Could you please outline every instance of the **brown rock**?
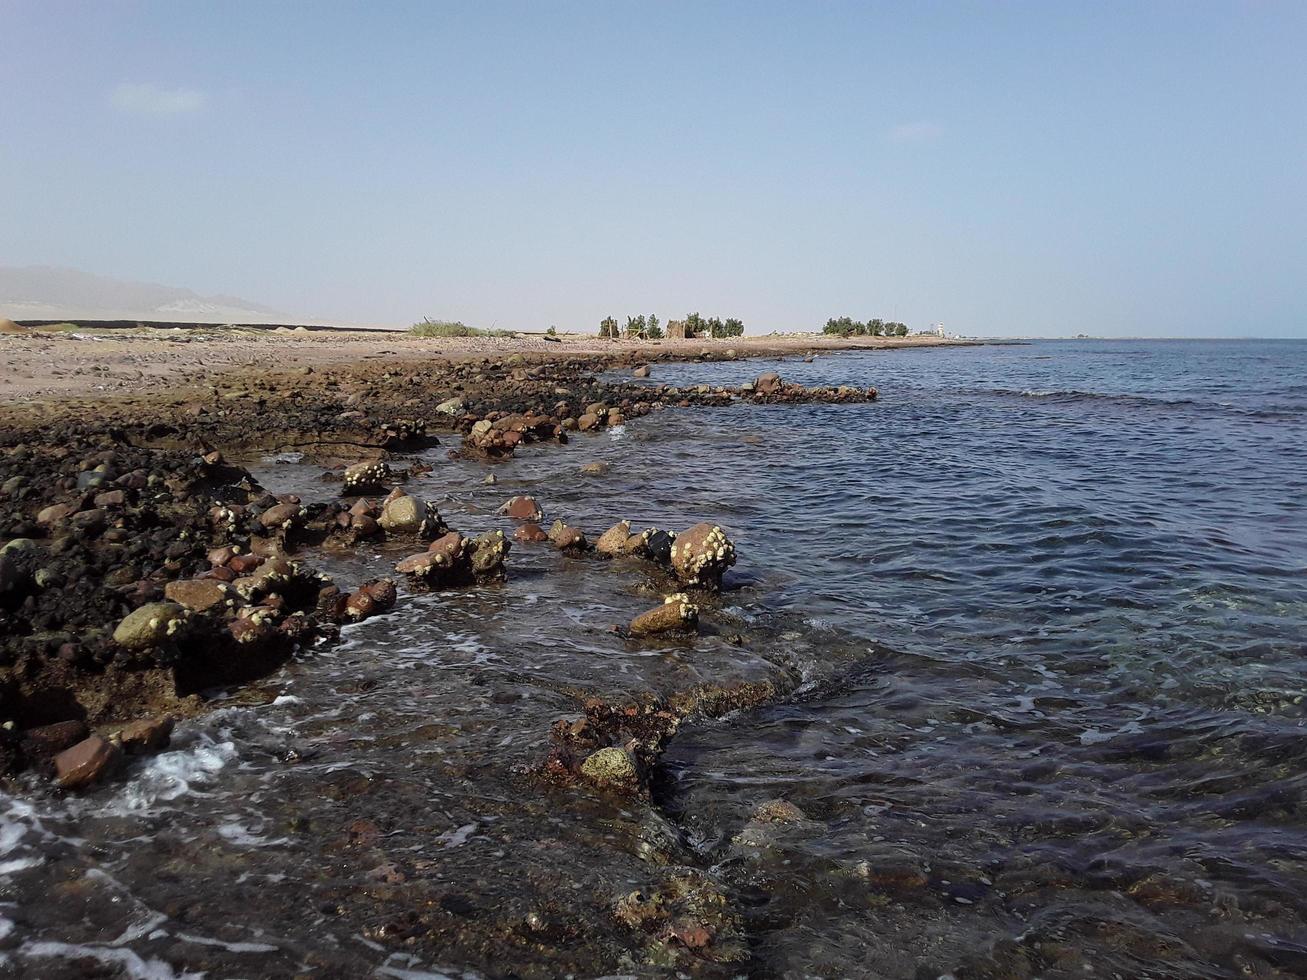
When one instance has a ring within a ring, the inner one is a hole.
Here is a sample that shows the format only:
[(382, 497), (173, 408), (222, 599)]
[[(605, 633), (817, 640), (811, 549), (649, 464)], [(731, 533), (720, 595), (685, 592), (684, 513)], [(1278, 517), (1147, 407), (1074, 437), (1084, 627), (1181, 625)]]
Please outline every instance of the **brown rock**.
[(631, 534), (631, 523), (624, 519), (602, 534), (596, 541), (595, 548), (599, 553), (611, 556), (616, 556), (626, 554), (626, 546)]
[(698, 625), (698, 608), (683, 595), (678, 594), (668, 597), (664, 604), (637, 616), (630, 622), (629, 631), (633, 636), (647, 636), (673, 631), (693, 631)]
[(532, 523), (525, 523), (516, 529), (513, 536), (516, 541), (529, 543), (540, 542), (548, 540), (548, 535), (538, 524)]
[(548, 538), (559, 550), (571, 550), (576, 551), (583, 550), (588, 546), (585, 536), (580, 530), (565, 524), (562, 520), (556, 520), (548, 532)]
[(134, 754), (157, 751), (168, 746), (175, 722), (170, 715), (156, 718), (142, 719), (126, 724), (117, 734), (117, 739), (127, 753)]
[(754, 383), (755, 390), (759, 393), (764, 395), (768, 395), (776, 393), (780, 391), (783, 385), (782, 379), (778, 373), (774, 372), (766, 372), (758, 376)]
[(670, 550), (670, 558), (673, 571), (682, 582), (688, 585), (712, 589), (720, 588), (722, 577), (726, 569), (735, 563), (735, 548), (721, 527), (707, 523), (701, 523), (678, 535)]
[(54, 756), (54, 763), (58, 781), (65, 789), (80, 789), (90, 785), (109, 773), (121, 758), (121, 750), (113, 743), (97, 735), (92, 735)]
[(210, 579), (182, 580), (170, 582), (165, 585), (164, 593), (166, 598), (181, 605), (194, 612), (205, 612), (224, 605), (230, 599), (235, 598), (234, 592), (224, 582), (211, 578)]
[(301, 509), (298, 504), (282, 503), (269, 508), (260, 517), (260, 522), (264, 528), (271, 529), (294, 526), (301, 517)]
[(633, 369), (632, 373), (633, 377), (640, 378), (646, 378), (650, 376), (651, 370), (649, 365), (640, 365)]
[(601, 476), (606, 475), (612, 467), (606, 462), (599, 461), (585, 464), (581, 466), (580, 471), (583, 475), (592, 476)]
[(500, 507), (499, 513), (512, 519), (530, 522), (538, 522), (543, 519), (544, 514), (536, 499), (531, 496), (520, 495), (513, 497)]
[(590, 413), (585, 413), (577, 420), (577, 428), (582, 431), (589, 431), (597, 428), (600, 423), (599, 417)]
[(29, 761), (48, 759), (87, 738), (90, 733), (86, 724), (79, 720), (69, 720), (26, 730), (22, 735), (21, 744), (22, 751)]

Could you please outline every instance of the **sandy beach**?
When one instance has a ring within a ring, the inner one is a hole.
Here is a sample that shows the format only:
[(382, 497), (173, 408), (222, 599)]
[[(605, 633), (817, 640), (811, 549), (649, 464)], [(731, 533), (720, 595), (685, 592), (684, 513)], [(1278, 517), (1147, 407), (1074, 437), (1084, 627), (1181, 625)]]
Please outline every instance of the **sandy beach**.
[(0, 376), (0, 406), (153, 391), (161, 384), (182, 386), (204, 382), (224, 372), (329, 367), (346, 368), (351, 364), (383, 359), (393, 363), (509, 356), (516, 353), (552, 356), (600, 356), (623, 359), (692, 357), (734, 350), (742, 357), (855, 349), (899, 349), (955, 343), (928, 336), (900, 338), (842, 338), (813, 334), (775, 335), (718, 340), (610, 341), (592, 335), (560, 334), (555, 342), (540, 334), (519, 334), (505, 338), (419, 338), (402, 331), (233, 328), (196, 325), (193, 329), (29, 330), (16, 334), (0, 334), (0, 353), (7, 368)]

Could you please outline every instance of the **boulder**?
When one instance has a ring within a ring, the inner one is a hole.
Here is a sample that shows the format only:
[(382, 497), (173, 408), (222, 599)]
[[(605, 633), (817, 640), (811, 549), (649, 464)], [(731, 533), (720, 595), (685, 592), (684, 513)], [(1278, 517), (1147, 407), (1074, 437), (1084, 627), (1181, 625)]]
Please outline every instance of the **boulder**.
[(383, 461), (365, 461), (348, 466), (343, 477), (341, 491), (342, 495), (350, 495), (380, 492), (384, 492), (385, 488), (384, 484), (392, 475), (389, 465)]
[(127, 753), (134, 754), (158, 751), (168, 746), (175, 722), (171, 715), (154, 718), (142, 719), (126, 724), (116, 735), (116, 739)]
[(92, 735), (54, 756), (56, 776), (60, 785), (66, 789), (81, 789), (91, 785), (111, 772), (121, 758), (121, 751), (117, 745), (97, 735)]
[(437, 510), (432, 504), (423, 502), (414, 497), (402, 493), (388, 498), (383, 507), (379, 522), (382, 528), (389, 534), (417, 536), (430, 539), (444, 533), (447, 529)]
[(304, 509), (297, 503), (278, 503), (263, 512), (260, 516), (260, 523), (264, 528), (269, 530), (282, 529), (289, 530), (301, 523), (305, 513)]
[(586, 549), (587, 543), (585, 536), (580, 530), (567, 525), (561, 520), (556, 520), (548, 532), (548, 538), (558, 549), (568, 551), (581, 551)]
[(754, 388), (759, 394), (766, 395), (774, 394), (780, 391), (783, 385), (780, 375), (776, 371), (761, 373), (754, 381)]
[(596, 551), (609, 556), (617, 556), (627, 554), (627, 545), (631, 535), (631, 525), (629, 520), (623, 520), (616, 524), (598, 538), (595, 545)]
[(640, 365), (633, 369), (632, 373), (633, 377), (640, 378), (649, 378), (651, 371), (650, 366), (646, 364), (647, 365)]
[(686, 595), (678, 593), (665, 598), (664, 604), (639, 615), (630, 622), (629, 631), (632, 636), (646, 636), (675, 631), (693, 631), (698, 625), (698, 607), (691, 603)]
[(526, 523), (519, 526), (514, 532), (514, 540), (526, 543), (534, 543), (549, 540), (549, 536), (538, 524), (532, 523)]
[(165, 645), (174, 639), (184, 627), (187, 613), (185, 608), (177, 602), (167, 601), (149, 603), (132, 612), (120, 622), (113, 634), (114, 643), (132, 650), (145, 650)]
[(192, 612), (205, 612), (223, 606), (230, 600), (234, 600), (238, 595), (227, 584), (217, 579), (211, 578), (173, 581), (166, 584), (164, 591), (165, 598), (182, 606)]
[(544, 513), (535, 497), (524, 495), (519, 495), (513, 497), (500, 507), (499, 514), (515, 520), (537, 523), (543, 519)]
[(736, 560), (734, 546), (721, 527), (707, 523), (700, 523), (678, 535), (670, 550), (670, 562), (675, 575), (686, 585), (715, 590), (720, 588), (723, 574)]
[(486, 531), (473, 542), (471, 552), (472, 573), (478, 582), (500, 580), (505, 577), (505, 560), (511, 546), (501, 530)]

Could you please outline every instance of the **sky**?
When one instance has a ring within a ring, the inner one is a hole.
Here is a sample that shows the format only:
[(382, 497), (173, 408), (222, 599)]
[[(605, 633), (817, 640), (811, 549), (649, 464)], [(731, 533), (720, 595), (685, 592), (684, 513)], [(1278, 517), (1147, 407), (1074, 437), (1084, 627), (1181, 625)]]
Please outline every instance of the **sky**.
[(1307, 336), (1307, 2), (1281, 2), (707, 2), (359, 3), (0, 0), (0, 265), (53, 265), (241, 297), (302, 316), (396, 326), (427, 316), (511, 329), (594, 329), (605, 315), (741, 317), (751, 333), (819, 329), (829, 316), (878, 317), (970, 335)]

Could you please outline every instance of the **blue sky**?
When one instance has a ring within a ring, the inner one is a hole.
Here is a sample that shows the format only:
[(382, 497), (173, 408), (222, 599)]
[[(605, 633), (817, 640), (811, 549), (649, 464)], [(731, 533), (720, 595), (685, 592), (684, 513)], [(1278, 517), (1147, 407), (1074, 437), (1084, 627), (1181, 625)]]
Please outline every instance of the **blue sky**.
[(302, 315), (402, 324), (427, 315), (523, 329), (593, 328), (606, 313), (740, 315), (754, 332), (818, 328), (830, 315), (881, 316), (973, 334), (1307, 335), (1307, 2), (1058, 3), (278, 3), (0, 2), (0, 264), (46, 264), (236, 295)]

